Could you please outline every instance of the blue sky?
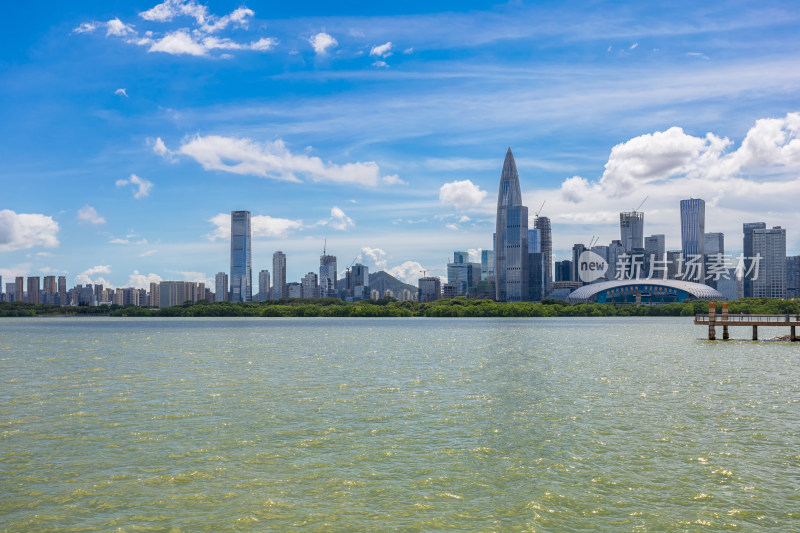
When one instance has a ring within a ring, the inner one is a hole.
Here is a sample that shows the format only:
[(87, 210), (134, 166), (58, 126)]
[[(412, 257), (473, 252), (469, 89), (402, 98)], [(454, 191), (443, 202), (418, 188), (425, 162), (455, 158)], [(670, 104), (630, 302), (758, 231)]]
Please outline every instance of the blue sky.
[(422, 268), (441, 276), (453, 251), (491, 248), (497, 188), (506, 148), (515, 152), (525, 204), (552, 219), (556, 259), (564, 258), (573, 243), (619, 239), (618, 212), (635, 208), (645, 198), (645, 234), (665, 233), (668, 249), (680, 248), (678, 200), (692, 196), (706, 199), (706, 230), (725, 232), (727, 252), (741, 251), (741, 222), (759, 221), (787, 227), (787, 252), (800, 254), (800, 97), (800, 12), (792, 2), (716, 2), (699, 8), (695, 2), (672, 2), (659, 8), (644, 2), (517, 2), (493, 4), (406, 2), (401, 6), (324, 3), (272, 5), (266, 3), (153, 1), (55, 3), (33, 7), (13, 4), (2, 21), (0, 75), (0, 276), (66, 274), (69, 281), (141, 286), (157, 279), (209, 280), (228, 267), (230, 210), (250, 210), (253, 216), (253, 270), (270, 269), (273, 251), (285, 251), (289, 281), (317, 269), (324, 238), (342, 270), (355, 259), (413, 282)]

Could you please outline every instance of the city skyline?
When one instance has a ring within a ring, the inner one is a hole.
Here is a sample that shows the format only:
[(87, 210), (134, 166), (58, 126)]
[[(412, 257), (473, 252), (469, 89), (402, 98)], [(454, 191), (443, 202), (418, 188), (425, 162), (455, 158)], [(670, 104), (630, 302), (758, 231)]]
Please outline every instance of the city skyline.
[(383, 269), (412, 284), (423, 269), (442, 278), (453, 250), (473, 250), (473, 261), (491, 247), (496, 207), (493, 197), (504, 149), (513, 148), (531, 228), (537, 211), (551, 220), (554, 261), (571, 257), (572, 245), (598, 237), (602, 246), (619, 237), (619, 213), (634, 210), (646, 196), (644, 235), (664, 234), (666, 250), (680, 249), (679, 200), (691, 197), (706, 199), (706, 231), (727, 234), (726, 253), (742, 252), (741, 224), (757, 221), (786, 228), (786, 254), (800, 254), (796, 200), (800, 195), (800, 101), (800, 60), (792, 51), (800, 21), (790, 3), (770, 2), (757, 8), (731, 2), (700, 11), (683, 2), (658, 12), (632, 2), (608, 11), (589, 3), (560, 7), (506, 3), (487, 10), (472, 6), (383, 8), (269, 7), (227, 2), (54, 3), (38, 18), (14, 5), (7, 21), (31, 20), (32, 28), (11, 28), (2, 36), (8, 56), (0, 77), (3, 202), (0, 206), (0, 276), (56, 276), (119, 287), (147, 287), (152, 280), (184, 279), (214, 285), (215, 273), (228, 271), (230, 212), (244, 209), (252, 213), (252, 270), (271, 270), (274, 252), (286, 253), (286, 280), (297, 281), (316, 268), (325, 242), (342, 267), (356, 258), (373, 272)]

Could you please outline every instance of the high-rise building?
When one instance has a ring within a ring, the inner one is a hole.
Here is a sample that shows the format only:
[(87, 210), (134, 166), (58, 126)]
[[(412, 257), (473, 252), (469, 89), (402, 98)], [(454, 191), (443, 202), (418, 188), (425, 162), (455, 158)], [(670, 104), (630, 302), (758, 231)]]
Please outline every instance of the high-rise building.
[(319, 292), (318, 277), (316, 273), (312, 272), (308, 272), (301, 280), (302, 290), (302, 298), (319, 298)]
[(441, 297), (441, 282), (439, 277), (423, 277), (418, 279), (418, 302), (429, 302), (437, 300)]
[(324, 254), (320, 256), (319, 281), (319, 286), (320, 298), (333, 297), (336, 295), (338, 281), (337, 262), (336, 256)]
[(494, 254), (493, 250), (481, 250), (481, 280), (494, 280)]
[(40, 281), (40, 277), (36, 276), (32, 276), (27, 278), (27, 303), (39, 304)]
[(58, 276), (57, 283), (58, 305), (65, 306), (69, 304), (67, 297), (66, 278), (65, 276)]
[[(229, 301), (228, 278), (227, 273), (223, 272), (218, 272), (215, 276), (215, 300), (218, 302)], [(152, 293), (151, 298), (152, 300)]]
[(511, 148), (508, 148), (501, 174), (498, 196), (494, 249), (496, 292), (497, 301), (519, 302), (527, 299), (529, 274), (527, 269), (528, 253), (528, 208), (523, 206), (518, 174)]
[(264, 302), (270, 299), (270, 270), (261, 270), (259, 273), (259, 284), (258, 301)]
[(725, 251), (724, 242), (724, 234), (719, 232), (704, 233), (704, 266), (706, 274), (704, 283), (714, 288), (717, 288), (717, 281), (727, 274), (724, 256)]
[(552, 236), (550, 218), (542, 216), (536, 216), (534, 220), (534, 227), (540, 231), (541, 251), (543, 255), (545, 282), (545, 294), (549, 293), (553, 280), (553, 273)]
[(231, 245), (230, 268), (230, 302), (252, 302), (251, 248), (251, 215), (249, 211), (232, 211), (231, 216)]
[(701, 199), (688, 199), (680, 201), (681, 234), (683, 258), (685, 262), (686, 276), (682, 279), (703, 284), (705, 279), (704, 260), (705, 251), (704, 246), (705, 222), (705, 202)]
[(480, 273), (480, 265), (469, 262), (469, 256), (468, 252), (456, 251), (454, 254), (454, 258), (453, 262), (447, 264), (448, 283), (455, 286), (456, 296), (468, 296), (471, 288), (476, 287), (480, 280), (476, 278), (476, 273)]
[(572, 269), (572, 260), (563, 260), (555, 262), (555, 281), (560, 282), (571, 281)]
[(277, 300), (288, 298), (288, 293), (286, 281), (286, 256), (282, 251), (278, 251), (273, 254), (273, 268), (272, 272), (273, 276), (273, 294), (272, 299)]
[(631, 211), (633, 212), (620, 212), (620, 222), (621, 240), (626, 252), (630, 253), (632, 250), (644, 248), (644, 237), (643, 212)]
[(800, 298), (800, 255), (796, 256), (787, 257), (786, 261), (787, 267), (787, 291), (786, 298)]
[(646, 237), (645, 240), (644, 249), (651, 254), (652, 258), (657, 261), (663, 261), (665, 258), (665, 234), (656, 234)]
[(755, 254), (753, 249), (752, 232), (757, 229), (766, 229), (766, 223), (762, 222), (756, 222), (752, 223), (743, 223), (743, 276), (742, 280), (743, 290), (743, 297), (748, 298), (753, 297), (753, 278), (756, 274), (753, 264)]
[(752, 234), (752, 243), (754, 255), (761, 255), (758, 263), (757, 276), (752, 279), (753, 297), (786, 298), (787, 275), (786, 268), (786, 231), (779, 226), (769, 229), (753, 229)]
[(15, 281), (14, 302), (20, 302), (25, 301), (24, 294), (24, 277), (20, 276), (16, 276)]
[[(160, 283), (152, 282), (150, 284), (150, 288), (149, 305), (152, 307), (160, 307)], [(227, 279), (222, 292), (227, 293)]]
[(573, 244), (572, 254), (570, 281), (582, 281), (579, 275), (580, 257), (583, 252), (586, 251), (586, 245), (579, 243)]
[(706, 256), (720, 254), (724, 254), (724, 234), (718, 232), (704, 233), (704, 251)]

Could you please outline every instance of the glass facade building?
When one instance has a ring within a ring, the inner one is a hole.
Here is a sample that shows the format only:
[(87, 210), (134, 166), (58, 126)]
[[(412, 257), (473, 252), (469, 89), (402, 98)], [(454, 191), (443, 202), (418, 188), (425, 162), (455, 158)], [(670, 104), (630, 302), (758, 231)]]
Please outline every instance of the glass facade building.
[(529, 276), (527, 265), (528, 261), (528, 208), (522, 205), (522, 200), (518, 174), (511, 148), (508, 148), (501, 175), (498, 197), (494, 250), (496, 290), (496, 300), (506, 302), (519, 302), (527, 299)]
[(705, 202), (701, 199), (680, 200), (681, 238), (683, 255), (687, 275), (683, 279), (690, 282), (704, 283), (705, 277), (704, 271), (705, 239)]
[(251, 216), (249, 211), (232, 211), (231, 216), (231, 246), (230, 269), (230, 302), (252, 302), (251, 244)]

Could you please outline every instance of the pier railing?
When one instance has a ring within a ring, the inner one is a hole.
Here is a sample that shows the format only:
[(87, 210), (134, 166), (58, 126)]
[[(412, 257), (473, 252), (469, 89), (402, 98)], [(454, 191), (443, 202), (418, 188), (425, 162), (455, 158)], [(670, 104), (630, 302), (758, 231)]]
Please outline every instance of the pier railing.
[(722, 313), (717, 313), (715, 303), (710, 301), (708, 314), (695, 314), (695, 325), (708, 325), (708, 340), (716, 340), (716, 326), (721, 326), (723, 331), (723, 340), (729, 340), (729, 326), (752, 326), (752, 340), (758, 340), (758, 326), (789, 326), (790, 331), (789, 340), (794, 341), (800, 340), (797, 335), (796, 328), (800, 323), (800, 314), (785, 313), (781, 314), (768, 314), (746, 315), (742, 313), (736, 314), (729, 314), (727, 302), (722, 303)]

